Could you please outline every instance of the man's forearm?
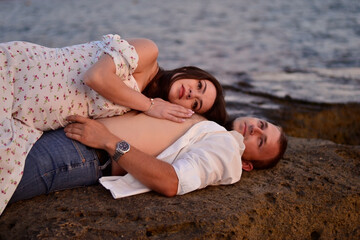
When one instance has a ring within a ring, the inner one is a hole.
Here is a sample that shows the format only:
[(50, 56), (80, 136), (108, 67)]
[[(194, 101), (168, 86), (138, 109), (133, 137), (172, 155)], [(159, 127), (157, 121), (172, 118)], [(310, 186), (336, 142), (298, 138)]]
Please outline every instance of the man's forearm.
[[(113, 162), (113, 164), (118, 164), (122, 169), (131, 174), (142, 183), (151, 189), (167, 196), (173, 196), (177, 194), (178, 178), (176, 173), (172, 165), (157, 159), (150, 155), (144, 153), (132, 146), (131, 146), (130, 151), (121, 156), (117, 163)], [(66, 136), (82, 143), (90, 147), (104, 149), (112, 156), (115, 154), (116, 145), (121, 139), (112, 133), (102, 124), (100, 122), (79, 116), (71, 116), (66, 119), (75, 123), (70, 124), (65, 128)]]
[[(178, 178), (176, 173), (172, 165), (166, 162), (164, 162), (154, 157), (144, 153), (134, 147), (131, 147), (130, 151), (125, 154), (121, 156), (117, 163), (113, 160), (113, 164), (117, 164), (149, 188), (166, 196), (173, 196), (177, 194), (178, 182)], [(117, 141), (113, 141), (107, 144), (106, 149), (111, 156), (115, 153), (116, 143), (121, 139), (117, 139)]]

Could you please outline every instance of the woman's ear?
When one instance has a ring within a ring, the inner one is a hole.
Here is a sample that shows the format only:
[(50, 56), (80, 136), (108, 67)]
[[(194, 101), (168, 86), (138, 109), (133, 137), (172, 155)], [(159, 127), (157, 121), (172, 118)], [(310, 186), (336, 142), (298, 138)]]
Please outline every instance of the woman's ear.
[(252, 171), (253, 169), (253, 164), (249, 161), (243, 160), (242, 163), (242, 169), (246, 171)]

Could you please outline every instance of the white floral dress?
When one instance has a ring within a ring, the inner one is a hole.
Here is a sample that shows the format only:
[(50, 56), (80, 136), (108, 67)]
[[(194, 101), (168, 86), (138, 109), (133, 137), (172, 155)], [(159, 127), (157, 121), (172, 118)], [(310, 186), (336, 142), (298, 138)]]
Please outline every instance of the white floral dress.
[(130, 45), (118, 35), (105, 35), (102, 40), (61, 48), (49, 48), (26, 42), (9, 42), (0, 44), (0, 91), (1, 95), (0, 116), (0, 214), (2, 213), (21, 179), (26, 157), (33, 145), (45, 130), (56, 129), (67, 124), (65, 118), (70, 115), (76, 114), (93, 118), (108, 117), (116, 115), (121, 115), (131, 109), (112, 103), (84, 84), (83, 75), (90, 66), (97, 61), (102, 54), (106, 53), (113, 57), (116, 67), (116, 73), (125, 83), (130, 88), (139, 91), (138, 85), (132, 75), (137, 66), (138, 56), (134, 47)]

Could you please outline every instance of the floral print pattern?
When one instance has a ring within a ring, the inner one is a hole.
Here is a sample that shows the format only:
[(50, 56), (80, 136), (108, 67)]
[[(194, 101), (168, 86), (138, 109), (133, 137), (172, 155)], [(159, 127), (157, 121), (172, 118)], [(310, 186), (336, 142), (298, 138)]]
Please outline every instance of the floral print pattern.
[(135, 90), (140, 91), (136, 82), (132, 75), (137, 66), (138, 56), (134, 47), (130, 45), (118, 35), (104, 35), (102, 41), (97, 41), (61, 48), (49, 48), (32, 43), (15, 41), (0, 44), (0, 93), (1, 98), (0, 113), (0, 214), (2, 213), (21, 179), (26, 157), (33, 145), (41, 135), (43, 131), (60, 128), (67, 124), (66, 117), (70, 115), (76, 114), (93, 118), (109, 117), (123, 114), (131, 109), (117, 105), (109, 101), (84, 84), (83, 77), (85, 71), (105, 53), (112, 57), (116, 66), (116, 73), (125, 83), (129, 87)]

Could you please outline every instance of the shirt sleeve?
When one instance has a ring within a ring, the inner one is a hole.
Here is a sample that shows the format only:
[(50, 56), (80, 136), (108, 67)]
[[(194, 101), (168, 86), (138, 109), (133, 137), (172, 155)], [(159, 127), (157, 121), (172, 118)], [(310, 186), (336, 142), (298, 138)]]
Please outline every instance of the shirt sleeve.
[(230, 184), (239, 181), (242, 173), (241, 156), (244, 149), (240, 146), (235, 138), (229, 132), (224, 132), (220, 134), (216, 133), (208, 134), (202, 139), (193, 144), (174, 161), (173, 166), (177, 174), (179, 181), (178, 190), (177, 194), (181, 195), (198, 189), (204, 188), (209, 185)]
[(118, 35), (109, 34), (103, 36), (102, 41), (103, 51), (108, 54), (112, 57), (116, 67), (116, 73), (119, 77), (123, 79), (127, 79), (134, 72), (137, 67), (138, 63), (138, 55), (135, 48), (131, 45), (125, 40)]

